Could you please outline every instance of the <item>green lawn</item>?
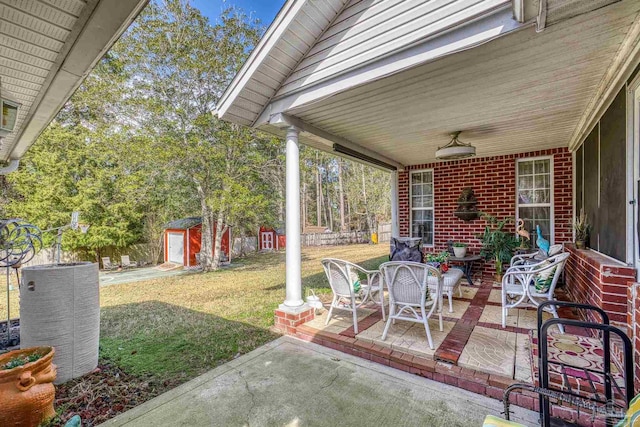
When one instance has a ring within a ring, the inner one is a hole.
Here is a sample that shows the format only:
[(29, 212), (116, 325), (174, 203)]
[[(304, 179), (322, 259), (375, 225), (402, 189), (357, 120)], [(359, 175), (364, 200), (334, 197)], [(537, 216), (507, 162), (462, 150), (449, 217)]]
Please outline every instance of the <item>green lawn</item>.
[[(101, 357), (114, 363), (129, 374), (174, 382), (185, 381), (235, 357), (250, 351), (276, 337), (270, 330), (275, 308), (283, 301), (285, 292), (285, 253), (257, 254), (237, 261), (235, 267), (211, 273), (199, 273), (126, 284), (101, 287), (101, 334), (100, 349)], [(330, 257), (346, 259), (373, 269), (387, 259), (388, 245), (382, 244), (377, 246), (367, 245), (315, 248), (303, 248), (303, 286), (317, 288), (321, 292), (330, 292), (320, 262), (321, 258)], [(12, 294), (12, 317), (18, 316), (17, 291)], [(6, 295), (0, 296), (0, 318), (6, 316)]]

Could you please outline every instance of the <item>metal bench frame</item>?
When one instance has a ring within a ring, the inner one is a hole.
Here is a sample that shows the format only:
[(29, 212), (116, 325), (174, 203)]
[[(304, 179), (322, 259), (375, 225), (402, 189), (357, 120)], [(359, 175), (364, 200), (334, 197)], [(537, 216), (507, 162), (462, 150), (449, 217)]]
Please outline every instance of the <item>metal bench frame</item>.
[[(551, 421), (550, 398), (560, 402), (568, 402), (576, 407), (590, 410), (594, 414), (605, 413), (607, 426), (613, 426), (616, 421), (623, 416), (626, 409), (612, 403), (614, 387), (624, 396), (627, 408), (634, 396), (632, 346), (630, 340), (623, 331), (609, 324), (609, 319), (606, 313), (601, 308), (585, 304), (560, 301), (548, 301), (541, 303), (537, 310), (538, 354), (538, 365), (539, 387), (530, 384), (522, 383), (513, 384), (505, 390), (503, 400), (505, 411), (505, 419), (509, 421), (509, 396), (512, 391), (519, 389), (529, 390), (539, 395), (541, 423), (542, 427), (551, 427)], [(551, 362), (562, 367), (562, 374), (565, 378), (568, 390), (551, 388), (549, 380), (548, 342), (548, 329), (554, 325), (571, 326), (594, 330), (602, 332), (604, 357), (604, 366), (602, 371)], [(594, 396), (586, 397), (573, 391), (564, 370), (565, 366), (584, 371), (587, 379), (592, 374), (601, 375), (604, 379), (604, 400), (598, 393), (593, 382), (589, 380)], [(603, 323), (588, 322), (569, 319), (553, 318), (543, 322), (542, 318), (543, 310), (546, 305), (553, 305), (557, 307), (566, 307), (598, 312)], [(623, 346), (623, 355), (625, 387), (624, 392), (612, 378), (611, 373), (611, 357), (610, 338), (612, 333), (616, 335), (621, 339)]]

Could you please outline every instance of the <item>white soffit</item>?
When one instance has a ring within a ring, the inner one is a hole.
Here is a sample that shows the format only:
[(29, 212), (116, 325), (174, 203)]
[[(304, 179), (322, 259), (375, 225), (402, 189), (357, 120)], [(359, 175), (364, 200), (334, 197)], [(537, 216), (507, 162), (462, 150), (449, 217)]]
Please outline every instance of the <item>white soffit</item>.
[(19, 112), (16, 130), (0, 141), (0, 161), (21, 158), (27, 150), (114, 42), (131, 23), (149, 0), (0, 0), (0, 75), (2, 82), (2, 90), (10, 92), (22, 105)]
[(452, 55), (305, 105), (290, 109), (285, 112), (329, 133), (346, 139), (405, 165), (431, 162), (438, 147), (448, 142), (451, 131), (462, 130), (460, 139), (477, 147), (479, 156), (490, 156), (567, 146), (574, 130), (612, 62), (623, 40), (640, 12), (640, 1), (624, 1), (552, 26), (539, 34), (532, 28), (513, 33), (472, 49)]
[(497, 33), (494, 28), (480, 36), (485, 39), (495, 37), (520, 25), (511, 18), (511, 0), (289, 0), (285, 5), (223, 96), (217, 108), (217, 115), (223, 119), (250, 126), (259, 126), (269, 121), (269, 116), (284, 110), (272, 103), (289, 95), (324, 83), (350, 71), (389, 57), (438, 36), (450, 32), (500, 10), (508, 9), (509, 22), (501, 22)]
[(264, 107), (271, 99), (284, 81), (342, 10), (348, 0), (288, 0), (284, 5), (248, 59), (224, 93), (217, 107), (217, 115), (226, 120), (245, 125), (252, 125)]

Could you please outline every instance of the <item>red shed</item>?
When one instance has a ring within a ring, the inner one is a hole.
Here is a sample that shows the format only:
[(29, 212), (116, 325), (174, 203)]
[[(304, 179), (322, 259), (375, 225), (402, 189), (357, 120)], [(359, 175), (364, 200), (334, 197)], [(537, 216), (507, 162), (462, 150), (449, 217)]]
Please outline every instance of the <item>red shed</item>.
[(277, 250), (284, 249), (286, 245), (286, 238), (284, 233), (280, 233), (276, 230), (265, 226), (261, 226), (259, 230), (258, 237), (258, 250)]
[[(200, 251), (201, 247), (202, 227), (202, 221), (201, 217), (191, 217), (170, 222), (165, 225), (164, 238), (164, 261), (189, 267), (193, 267), (197, 266), (196, 256)], [(223, 259), (230, 262), (230, 252), (231, 230), (229, 226), (222, 237), (221, 248), (224, 255)], [(213, 230), (212, 241), (215, 245), (216, 230)]]

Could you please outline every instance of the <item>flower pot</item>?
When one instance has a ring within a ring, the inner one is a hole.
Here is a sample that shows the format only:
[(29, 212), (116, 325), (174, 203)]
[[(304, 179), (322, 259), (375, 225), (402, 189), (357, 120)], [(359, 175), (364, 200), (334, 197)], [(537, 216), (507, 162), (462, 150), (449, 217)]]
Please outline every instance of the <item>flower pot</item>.
[(2, 402), (2, 410), (0, 410), (0, 426), (15, 427), (34, 427), (39, 425), (44, 421), (56, 415), (53, 406), (55, 391), (53, 382), (56, 377), (56, 367), (52, 362), (55, 352), (52, 347), (34, 347), (28, 349), (12, 351), (0, 356), (0, 368), (16, 357), (30, 355), (38, 352), (45, 355), (39, 359), (11, 369), (0, 369), (0, 402)]
[(441, 266), (442, 263), (435, 261), (427, 261), (425, 264), (435, 268), (436, 269), (442, 273)]
[(585, 241), (581, 240), (576, 240), (575, 244), (577, 249), (585, 249), (586, 247)]
[(467, 247), (455, 247), (454, 245), (453, 250), (456, 257), (461, 258), (465, 257), (467, 251)]

